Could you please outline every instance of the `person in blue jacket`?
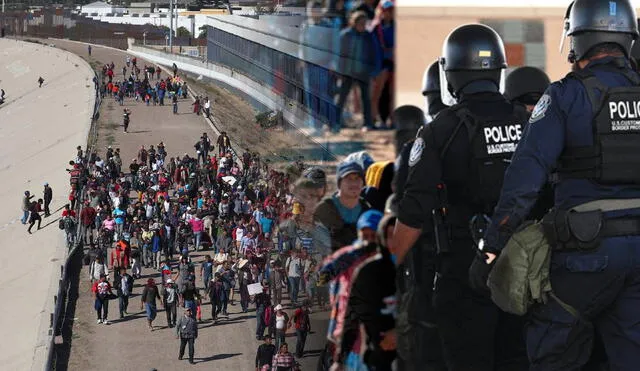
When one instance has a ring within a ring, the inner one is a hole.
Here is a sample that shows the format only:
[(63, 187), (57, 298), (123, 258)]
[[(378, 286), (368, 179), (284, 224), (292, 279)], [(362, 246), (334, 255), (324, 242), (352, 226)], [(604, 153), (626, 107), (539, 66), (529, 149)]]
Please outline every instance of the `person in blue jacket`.
[(477, 256), (470, 269), (470, 284), (477, 289), (485, 289), (487, 276), (495, 260), (513, 233), (525, 220), (549, 174), (555, 173), (555, 207), (544, 217), (545, 234), (553, 249), (550, 264), (550, 279), (555, 295), (577, 311), (572, 315), (553, 299), (544, 304), (536, 304), (530, 309), (526, 335), (527, 348), (532, 370), (577, 370), (587, 363), (593, 346), (595, 329), (603, 339), (611, 369), (635, 370), (640, 362), (640, 312), (637, 307), (640, 294), (640, 146), (640, 77), (632, 68), (629, 58), (632, 45), (639, 35), (635, 9), (629, 0), (606, 1), (592, 0), (575, 0), (566, 12), (565, 31), (572, 41), (568, 58), (573, 70), (565, 78), (552, 84), (538, 102), (505, 174), (501, 195), (484, 238), (483, 256)]

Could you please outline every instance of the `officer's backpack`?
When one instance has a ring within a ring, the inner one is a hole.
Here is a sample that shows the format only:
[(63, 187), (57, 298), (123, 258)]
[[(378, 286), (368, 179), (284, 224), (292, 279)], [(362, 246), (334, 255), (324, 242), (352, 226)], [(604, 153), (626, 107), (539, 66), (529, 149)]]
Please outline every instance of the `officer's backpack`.
[(510, 115), (484, 116), (479, 116), (473, 113), (464, 105), (459, 105), (451, 108), (458, 118), (459, 123), (440, 152), (440, 157), (443, 158), (460, 129), (465, 126), (467, 130), (470, 145), (469, 176), (469, 190), (472, 202), (477, 207), (481, 208), (478, 212), (491, 215), (499, 199), (505, 172), (510, 163), (518, 142), (525, 127), (527, 114), (525, 108), (512, 104), (513, 109)]

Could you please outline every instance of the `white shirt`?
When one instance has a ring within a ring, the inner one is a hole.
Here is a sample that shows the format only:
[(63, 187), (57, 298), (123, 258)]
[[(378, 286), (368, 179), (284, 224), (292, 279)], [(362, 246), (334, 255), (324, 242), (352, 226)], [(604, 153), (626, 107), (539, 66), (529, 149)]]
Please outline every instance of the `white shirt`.
[(288, 270), (288, 276), (291, 277), (300, 277), (300, 271), (302, 270), (301, 263), (302, 263), (300, 258), (288, 258), (288, 262), (287, 263), (289, 267)]
[(208, 100), (206, 100), (204, 105), (205, 109), (209, 109), (210, 107), (210, 101)]
[(276, 314), (276, 329), (280, 330), (284, 330), (286, 325), (285, 320), (286, 322), (286, 318), (284, 315), (280, 315)]
[(242, 239), (244, 235), (244, 229), (238, 228), (236, 230), (236, 241), (240, 242)]

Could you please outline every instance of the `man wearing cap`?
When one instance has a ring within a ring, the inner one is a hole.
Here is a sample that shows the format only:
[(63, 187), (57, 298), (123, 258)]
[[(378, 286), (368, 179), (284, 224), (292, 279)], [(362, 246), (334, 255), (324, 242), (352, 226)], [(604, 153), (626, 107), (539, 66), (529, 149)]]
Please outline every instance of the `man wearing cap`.
[(52, 200), (53, 195), (52, 194), (52, 189), (49, 185), (49, 183), (45, 182), (44, 184), (44, 188), (43, 193), (44, 193), (43, 197), (44, 203), (44, 209), (45, 215), (43, 216), (47, 217), (50, 216), (50, 211), (49, 206)]
[[(379, 246), (377, 231), (384, 214), (376, 210), (369, 210), (360, 216), (357, 223), (358, 239), (353, 245), (345, 247), (335, 252), (325, 260), (319, 271), (322, 282), (332, 281), (336, 287), (332, 294), (337, 296), (332, 302), (348, 301), (348, 305), (336, 306), (331, 313), (331, 321), (344, 324), (333, 329), (329, 335), (341, 345), (334, 356), (337, 363), (344, 364), (349, 353), (354, 349), (361, 324), (366, 329), (367, 344), (372, 344), (373, 348), (368, 350), (369, 354), (365, 358), (368, 366), (374, 366), (376, 370), (390, 370), (391, 363), (395, 357), (395, 351), (382, 350), (380, 346), (386, 332), (394, 328), (393, 310), (395, 287), (395, 269), (388, 252)], [(383, 269), (372, 263), (384, 259)]]
[(182, 361), (184, 354), (187, 343), (189, 347), (189, 363), (194, 365), (193, 357), (194, 359), (194, 351), (195, 341), (198, 336), (198, 326), (196, 321), (191, 312), (191, 308), (186, 307), (184, 311), (184, 316), (180, 317), (176, 325), (176, 338), (180, 338), (180, 350), (178, 359)]
[(331, 237), (331, 247), (333, 251), (350, 244), (354, 241), (357, 235), (356, 230), (356, 223), (360, 215), (371, 207), (359, 196), (364, 185), (364, 171), (361, 166), (354, 162), (343, 162), (338, 165), (337, 172), (338, 191), (329, 197), (323, 199), (317, 207), (315, 211), (314, 218), (329, 230)]

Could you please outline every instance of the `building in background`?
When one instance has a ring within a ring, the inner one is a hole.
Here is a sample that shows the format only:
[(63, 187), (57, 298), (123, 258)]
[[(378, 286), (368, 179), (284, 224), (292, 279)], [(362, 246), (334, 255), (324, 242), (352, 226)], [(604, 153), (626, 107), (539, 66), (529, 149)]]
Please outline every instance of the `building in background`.
[[(470, 1), (458, 0), (429, 0), (430, 6), (419, 6), (426, 1), (405, 0), (400, 2), (397, 11), (396, 87), (397, 91), (396, 105), (411, 104), (422, 107), (424, 98), (420, 95), (422, 73), (427, 67), (441, 55), (443, 41), (452, 30), (461, 25), (471, 23), (483, 23), (495, 29), (504, 40), (509, 68), (507, 72), (516, 67), (527, 65), (541, 68), (554, 80), (558, 80), (568, 73), (570, 68), (565, 56), (559, 53), (560, 38), (562, 34), (564, 14), (569, 1), (527, 1), (486, 0), (487, 6), (479, 6), (477, 1), (470, 7)], [(545, 6), (531, 6), (531, 4), (541, 4)]]
[(126, 12), (126, 8), (112, 5), (105, 2), (98, 1), (82, 6), (81, 9), (81, 13), (92, 16), (101, 16), (123, 14)]

